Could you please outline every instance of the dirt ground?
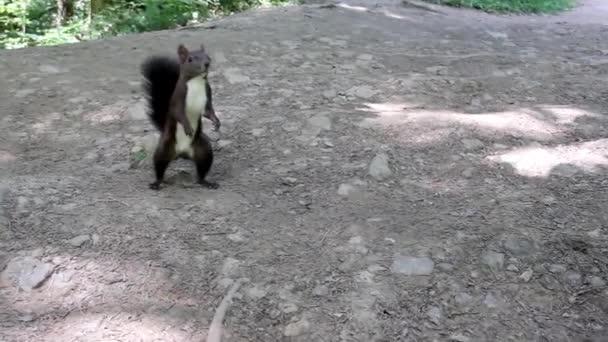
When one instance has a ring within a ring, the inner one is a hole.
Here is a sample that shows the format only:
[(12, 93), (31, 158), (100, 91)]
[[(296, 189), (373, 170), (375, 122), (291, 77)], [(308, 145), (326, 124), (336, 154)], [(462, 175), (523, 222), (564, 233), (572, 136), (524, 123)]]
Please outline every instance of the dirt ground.
[[(243, 281), (226, 314), (224, 341), (608, 341), (608, 182), (605, 177), (608, 163), (608, 5), (588, 0), (575, 10), (558, 16), (498, 17), (462, 10), (410, 6), (387, 0), (351, 2), (334, 7), (314, 5), (258, 10), (221, 19), (204, 28), (157, 32), (79, 44), (0, 52), (1, 171), (0, 260), (0, 341), (203, 341), (217, 307), (235, 280)], [(221, 186), (212, 191), (193, 185), (194, 166), (182, 160), (167, 171), (170, 182), (158, 193), (147, 188), (154, 176), (148, 156), (158, 136), (144, 114), (138, 66), (149, 53), (174, 53), (179, 41), (192, 46), (205, 43), (213, 59), (211, 79), (222, 130), (210, 178)]]

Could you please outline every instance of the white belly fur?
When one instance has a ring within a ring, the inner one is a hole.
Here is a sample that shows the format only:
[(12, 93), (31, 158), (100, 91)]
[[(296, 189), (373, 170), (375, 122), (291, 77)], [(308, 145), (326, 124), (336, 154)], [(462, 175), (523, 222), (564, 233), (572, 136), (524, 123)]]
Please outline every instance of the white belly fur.
[[(196, 132), (198, 123), (198, 119), (202, 114), (207, 102), (206, 91), (206, 80), (201, 76), (194, 78), (187, 82), (187, 90), (185, 107), (186, 117), (194, 131)], [(176, 152), (178, 155), (184, 153), (191, 157), (193, 156), (193, 152), (191, 144), (193, 137), (191, 138), (186, 135), (182, 125), (178, 123), (176, 130)]]

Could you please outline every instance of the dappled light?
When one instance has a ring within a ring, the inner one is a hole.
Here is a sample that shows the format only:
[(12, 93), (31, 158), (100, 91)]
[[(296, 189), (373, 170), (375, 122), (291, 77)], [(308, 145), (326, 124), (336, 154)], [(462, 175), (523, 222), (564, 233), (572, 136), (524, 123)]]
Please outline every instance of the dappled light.
[(387, 126), (413, 124), (422, 124), (433, 128), (450, 126), (456, 124), (474, 128), (506, 134), (517, 135), (542, 140), (549, 140), (560, 134), (567, 132), (571, 129), (567, 125), (582, 117), (591, 117), (597, 115), (581, 109), (564, 106), (539, 106), (553, 117), (546, 115), (539, 111), (529, 108), (520, 108), (507, 111), (490, 113), (472, 114), (447, 110), (424, 109), (423, 105), (415, 103), (365, 103), (366, 108), (359, 108), (360, 111), (374, 113), (376, 117), (364, 118), (360, 125), (369, 127), (378, 126)]
[(555, 146), (544, 146), (538, 145), (515, 149), (508, 152), (487, 157), (488, 160), (501, 163), (506, 163), (512, 166), (519, 175), (530, 177), (548, 177), (555, 168), (563, 164), (572, 165), (589, 172), (597, 171), (599, 167), (608, 166), (608, 138), (594, 141), (575, 144)]

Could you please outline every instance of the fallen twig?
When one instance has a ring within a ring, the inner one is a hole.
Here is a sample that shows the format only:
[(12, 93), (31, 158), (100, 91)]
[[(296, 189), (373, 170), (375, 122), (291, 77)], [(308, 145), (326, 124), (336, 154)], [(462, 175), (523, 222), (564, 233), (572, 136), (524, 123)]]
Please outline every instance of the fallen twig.
[(206, 342), (221, 342), (222, 324), (228, 307), (231, 302), (232, 298), (241, 284), (241, 280), (239, 278), (232, 286), (226, 295), (221, 302), (216, 311), (213, 317), (209, 330), (207, 337)]

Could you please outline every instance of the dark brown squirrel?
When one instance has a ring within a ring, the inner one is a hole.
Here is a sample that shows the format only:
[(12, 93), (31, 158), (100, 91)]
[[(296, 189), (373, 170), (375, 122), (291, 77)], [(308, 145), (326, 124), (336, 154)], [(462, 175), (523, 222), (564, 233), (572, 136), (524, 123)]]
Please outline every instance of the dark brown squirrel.
[(152, 122), (161, 134), (156, 150), (153, 157), (156, 180), (149, 185), (150, 189), (158, 190), (163, 182), (165, 172), (171, 162), (179, 158), (194, 160), (199, 184), (208, 188), (215, 189), (219, 187), (218, 183), (210, 182), (205, 179), (212, 165), (214, 156), (210, 140), (203, 132), (202, 116), (213, 122), (213, 130), (218, 131), (220, 127), (220, 122), (215, 113), (212, 102), (212, 92), (207, 78), (211, 60), (202, 44), (198, 51), (190, 51), (182, 43), (177, 48), (178, 60), (164, 56), (151, 56), (141, 64), (141, 72), (144, 78), (144, 89), (148, 102), (148, 114)]

